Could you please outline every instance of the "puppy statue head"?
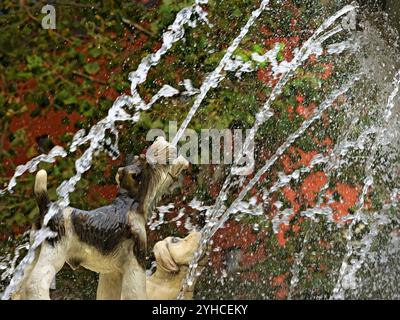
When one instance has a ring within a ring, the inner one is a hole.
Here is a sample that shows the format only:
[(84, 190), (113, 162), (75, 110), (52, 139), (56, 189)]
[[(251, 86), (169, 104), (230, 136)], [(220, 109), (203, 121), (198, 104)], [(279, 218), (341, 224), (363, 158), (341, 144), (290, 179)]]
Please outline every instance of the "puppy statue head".
[(186, 238), (168, 237), (161, 241), (157, 242), (154, 248), (154, 252), (157, 264), (157, 268), (161, 268), (163, 271), (170, 272), (178, 272), (182, 266), (188, 267), (192, 260), (197, 249), (198, 249), (201, 237), (201, 232), (191, 232)]
[(189, 166), (188, 160), (181, 156), (177, 157), (177, 149), (169, 143), (162, 137), (158, 137), (147, 151), (146, 155), (136, 156), (131, 165), (119, 169), (116, 178), (120, 188), (126, 190), (131, 197), (139, 200), (139, 209), (146, 217), (154, 207), (159, 198), (164, 194), (175, 180), (177, 180), (181, 172)]

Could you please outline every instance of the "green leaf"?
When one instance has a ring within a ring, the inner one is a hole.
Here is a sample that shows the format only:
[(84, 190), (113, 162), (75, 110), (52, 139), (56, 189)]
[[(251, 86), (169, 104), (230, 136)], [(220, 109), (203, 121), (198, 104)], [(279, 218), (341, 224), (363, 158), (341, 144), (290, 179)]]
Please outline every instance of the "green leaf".
[(63, 101), (65, 105), (68, 105), (77, 104), (77, 98), (74, 96), (70, 96), (67, 98), (63, 100), (65, 101)]
[(257, 53), (261, 55), (264, 55), (264, 51), (262, 47), (260, 45), (256, 44), (252, 46), (252, 50)]
[(66, 90), (64, 89), (60, 91), (59, 92), (57, 96), (57, 98), (59, 98), (62, 102), (63, 100), (63, 102), (69, 98), (69, 92)]
[(84, 69), (87, 73), (92, 74), (96, 74), (99, 70), (100, 69), (99, 65), (95, 62), (91, 63), (89, 63), (84, 66)]
[(38, 68), (42, 66), (43, 61), (41, 57), (37, 56), (33, 55), (35, 56), (27, 56), (26, 59), (28, 64), (28, 68), (31, 69)]
[(95, 57), (93, 58), (97, 58), (102, 52), (99, 48), (91, 48), (89, 51), (90, 56)]
[(243, 14), (242, 10), (241, 10), (238, 8), (237, 8), (233, 11), (232, 15), (235, 17), (237, 17), (237, 18), (242, 16)]

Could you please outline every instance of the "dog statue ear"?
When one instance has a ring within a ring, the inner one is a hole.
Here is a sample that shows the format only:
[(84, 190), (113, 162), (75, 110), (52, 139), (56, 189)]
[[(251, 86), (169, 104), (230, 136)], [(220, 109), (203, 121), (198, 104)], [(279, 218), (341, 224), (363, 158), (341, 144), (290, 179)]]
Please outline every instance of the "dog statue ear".
[(178, 266), (173, 259), (167, 246), (167, 244), (166, 240), (164, 240), (156, 243), (154, 247), (154, 252), (156, 259), (158, 267), (159, 266), (163, 269), (169, 272), (175, 272), (179, 271), (179, 267)]
[(123, 174), (123, 168), (119, 168), (115, 177), (115, 179), (117, 183), (118, 187), (120, 187), (121, 177)]
[(129, 154), (126, 154), (125, 159), (125, 166), (127, 166), (132, 165), (137, 158), (138, 157), (131, 153), (127, 153)]

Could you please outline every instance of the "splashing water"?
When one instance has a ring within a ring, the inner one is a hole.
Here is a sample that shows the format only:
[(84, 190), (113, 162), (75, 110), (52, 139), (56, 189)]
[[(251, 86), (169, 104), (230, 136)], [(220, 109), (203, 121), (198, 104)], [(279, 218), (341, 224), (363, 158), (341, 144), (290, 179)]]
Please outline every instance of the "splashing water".
[[(203, 229), (203, 238), (200, 244), (199, 250), (195, 253), (195, 262), (190, 264), (191, 270), (189, 270), (187, 283), (189, 287), (193, 283), (196, 276), (197, 275), (196, 270), (199, 260), (207, 246), (209, 240), (215, 233), (228, 219), (234, 210), (234, 209), (260, 179), (263, 174), (265, 174), (291, 144), (304, 133), (311, 124), (320, 117), (325, 110), (330, 107), (337, 98), (348, 91), (356, 80), (355, 79), (333, 93), (320, 107), (315, 113), (313, 117), (303, 123), (303, 124), (299, 130), (288, 138), (285, 142), (270, 159), (255, 175), (242, 191), (241, 191), (239, 195), (233, 202), (228, 209), (223, 208), (218, 212), (218, 216), (210, 218), (209, 222), (207, 224)], [(184, 287), (182, 291), (183, 291), (187, 288)]]
[(7, 191), (11, 193), (13, 189), (17, 184), (17, 178), (23, 174), (28, 171), (31, 173), (35, 172), (37, 169), (38, 164), (42, 163), (40, 162), (54, 163), (56, 157), (64, 157), (68, 154), (63, 148), (59, 146), (55, 146), (49, 153), (48, 155), (41, 155), (31, 160), (24, 165), (21, 165), (17, 167), (15, 172), (13, 176), (10, 180), (7, 187), (3, 190), (0, 190), (0, 196), (4, 195)]
[[(184, 292), (194, 281), (196, 277), (196, 269), (199, 260), (213, 235), (225, 222), (229, 217), (236, 205), (245, 197), (247, 193), (257, 182), (260, 178), (280, 157), (284, 152), (322, 113), (329, 106), (342, 94), (352, 87), (350, 83), (338, 91), (334, 93), (332, 97), (322, 104), (320, 111), (315, 114), (312, 118), (305, 122), (298, 132), (293, 135), (282, 145), (261, 170), (257, 172), (255, 176), (240, 193), (228, 210), (222, 203), (228, 198), (228, 189), (232, 182), (233, 172), (227, 178), (224, 183), (220, 193), (210, 213), (207, 213), (209, 219), (207, 224), (203, 229), (202, 238), (199, 249), (196, 253), (179, 297), (183, 297)], [(243, 148), (243, 153), (248, 152), (251, 141), (254, 141), (257, 130), (265, 121), (273, 115), (270, 109), (270, 105), (282, 91), (283, 87), (287, 83), (291, 76), (293, 71), (297, 69), (311, 54), (321, 54), (321, 45), (326, 39), (343, 30), (340, 26), (336, 28), (326, 34), (319, 36), (328, 28), (340, 17), (355, 9), (355, 6), (350, 5), (345, 7), (324, 22), (296, 54), (294, 58), (280, 78), (277, 84), (261, 110), (256, 116), (256, 121), (245, 141)]]
[(202, 102), (211, 88), (216, 88), (223, 78), (221, 72), (225, 69), (230, 69), (229, 63), (232, 63), (231, 57), (241, 42), (248, 32), (251, 27), (256, 21), (269, 4), (269, 0), (263, 0), (258, 8), (252, 12), (250, 18), (245, 25), (241, 30), (239, 34), (233, 41), (231, 45), (227, 49), (225, 54), (219, 63), (217, 67), (205, 80), (200, 88), (200, 92), (197, 97), (186, 118), (176, 134), (172, 142), (173, 145), (177, 145), (188, 125), (200, 106)]
[[(260, 178), (283, 153), (283, 152), (297, 136), (296, 133), (279, 149), (241, 192), (227, 210), (222, 203), (228, 198), (227, 189), (231, 183), (231, 175), (229, 175), (215, 204), (208, 215), (209, 219), (207, 224), (203, 230), (203, 238), (199, 249), (191, 265), (191, 269), (183, 286), (180, 297), (186, 288), (192, 285), (198, 275), (196, 269), (198, 260), (204, 252), (206, 246), (215, 233), (227, 220), (232, 210)], [(293, 179), (299, 179), (300, 173), (309, 172), (316, 164), (327, 163), (325, 170), (329, 175), (333, 169), (337, 169), (344, 163), (337, 160), (341, 156), (345, 156), (349, 149), (363, 149), (367, 136), (377, 132), (377, 128), (373, 127), (364, 132), (356, 141), (343, 143), (336, 148), (329, 157), (316, 156), (308, 168), (295, 171), (289, 176), (282, 176), (279, 182), (265, 192), (263, 200), (265, 201), (269, 194), (286, 185)], [(273, 94), (279, 95), (283, 86), (287, 81), (283, 80), (286, 74), (290, 78), (290, 71), (280, 78), (282, 82), (282, 87), (277, 84), (262, 111), (257, 115), (254, 131), (247, 142), (254, 138), (258, 128), (264, 121), (273, 115), (269, 108), (270, 101), (274, 100), (276, 96)], [(320, 37), (319, 44), (314, 35), (303, 47), (307, 54), (307, 46), (311, 44), (314, 55), (321, 51), (321, 43), (331, 36), (343, 30), (343, 27), (337, 27)], [(361, 252), (361, 257), (364, 258), (372, 244), (373, 239), (378, 233), (377, 225), (383, 225), (382, 219), (376, 219), (372, 225), (370, 232), (360, 241), (365, 244)], [(373, 183), (373, 179), (370, 173), (372, 161), (375, 157), (376, 143), (372, 148), (373, 152), (367, 163), (367, 176), (359, 205), (360, 209), (363, 204), (363, 200), (369, 188)], [(317, 214), (322, 214), (329, 217), (332, 222), (332, 209), (328, 207), (317, 207), (299, 213), (303, 216), (313, 217)], [(388, 120), (394, 106), (394, 101), (398, 88), (398, 75), (396, 75), (394, 82), (395, 89), (390, 96), (384, 119)], [(349, 46), (350, 42), (346, 41), (341, 43), (328, 46), (328, 54), (341, 53), (346, 47), (354, 50), (356, 46)], [(298, 282), (298, 275), (301, 262), (305, 252), (301, 251), (297, 258), (291, 284), (291, 290)], [(320, 33), (333, 23), (341, 14), (356, 9), (349, 6), (341, 10), (318, 29)], [(345, 281), (353, 277), (362, 264), (362, 259), (349, 270), (340, 270), (339, 282), (343, 274), (347, 275)], [(288, 216), (292, 215), (292, 210), (288, 209), (283, 211), (279, 221), (279, 213), (274, 217), (273, 224), (275, 230), (279, 224), (288, 220)], [(329, 180), (320, 191), (317, 204), (321, 204), (322, 196), (329, 184)], [(296, 60), (297, 55), (293, 60), (294, 71), (307, 56), (305, 53), (305, 58)], [(383, 139), (388, 130), (381, 130), (379, 141)], [(300, 130), (300, 135), (304, 132), (302, 128), (307, 128), (307, 122), (305, 122)], [(334, 95), (334, 100), (328, 100), (327, 107), (340, 95)], [(357, 222), (357, 212), (351, 220)], [(350, 250), (345, 259), (352, 255)], [(344, 87), (346, 92), (351, 85)], [(350, 246), (351, 235), (347, 240)], [(315, 39), (316, 45), (310, 41)], [(352, 123), (358, 123), (356, 118)], [(345, 269), (348, 265), (344, 261)], [(306, 236), (304, 243), (308, 242)], [(336, 294), (336, 287), (333, 294)]]
[[(365, 199), (370, 188), (373, 184), (375, 171), (373, 167), (373, 161), (376, 157), (379, 148), (383, 142), (383, 139), (386, 135), (388, 123), (394, 107), (394, 100), (399, 91), (400, 83), (400, 70), (396, 75), (393, 84), (394, 89), (390, 95), (388, 100), (387, 107), (385, 110), (381, 127), (377, 130), (378, 132), (375, 140), (371, 149), (370, 157), (367, 161), (365, 170), (366, 176), (364, 180), (364, 185), (356, 207), (358, 208), (352, 218), (352, 222), (349, 226), (347, 236), (347, 252), (341, 266), (337, 283), (333, 291), (332, 299), (344, 299), (344, 289), (356, 289), (355, 278), (355, 274), (361, 267), (374, 238), (378, 233), (377, 222), (373, 221), (371, 224), (370, 231), (361, 241), (364, 246), (360, 251), (360, 255), (359, 259), (353, 259), (349, 261), (354, 252), (354, 249), (352, 244), (353, 228), (362, 218)], [(379, 221), (382, 217), (378, 216), (375, 221)]]

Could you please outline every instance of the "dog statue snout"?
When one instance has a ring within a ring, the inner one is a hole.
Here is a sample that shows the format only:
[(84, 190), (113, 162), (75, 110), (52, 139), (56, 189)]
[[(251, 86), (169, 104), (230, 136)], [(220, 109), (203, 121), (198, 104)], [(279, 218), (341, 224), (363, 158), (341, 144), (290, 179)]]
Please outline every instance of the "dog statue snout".
[(187, 235), (186, 240), (191, 241), (195, 241), (199, 243), (201, 238), (201, 233), (197, 231), (193, 231), (191, 232), (190, 232), (188, 236)]

